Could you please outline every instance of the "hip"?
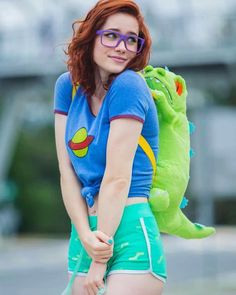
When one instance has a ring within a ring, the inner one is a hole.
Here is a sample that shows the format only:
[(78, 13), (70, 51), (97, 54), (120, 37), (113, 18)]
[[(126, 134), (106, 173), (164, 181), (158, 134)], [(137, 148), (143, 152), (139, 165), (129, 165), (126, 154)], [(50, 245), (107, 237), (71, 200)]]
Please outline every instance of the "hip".
[[(137, 196), (133, 197), (127, 198), (125, 206), (131, 205), (133, 204), (144, 203), (148, 203), (148, 198), (146, 197), (140, 196)], [(98, 209), (98, 198), (97, 195), (94, 199), (94, 203), (93, 207), (89, 208), (91, 207), (87, 206), (88, 214), (90, 216), (92, 216), (97, 215)]]

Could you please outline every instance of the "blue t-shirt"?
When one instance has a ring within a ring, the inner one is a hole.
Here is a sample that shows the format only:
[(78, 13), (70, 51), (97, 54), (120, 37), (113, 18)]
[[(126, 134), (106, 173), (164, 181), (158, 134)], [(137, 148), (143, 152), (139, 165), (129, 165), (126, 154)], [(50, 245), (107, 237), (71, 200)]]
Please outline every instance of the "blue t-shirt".
[[(159, 128), (156, 108), (150, 91), (146, 83), (142, 77), (134, 71), (127, 69), (118, 75), (112, 82), (108, 90), (100, 108), (99, 113), (95, 116), (91, 111), (87, 97), (83, 92), (80, 86), (73, 100), (72, 99), (72, 84), (69, 72), (63, 73), (57, 80), (55, 85), (54, 100), (54, 113), (67, 115), (67, 119), (65, 137), (65, 142), (73, 168), (82, 185), (81, 193), (91, 208), (94, 202), (93, 198), (99, 191), (105, 169), (106, 161), (106, 148), (111, 121), (120, 118), (131, 118), (139, 121), (143, 123), (142, 134), (150, 145), (156, 157), (158, 152), (158, 138)], [(148, 198), (151, 188), (153, 171), (151, 163), (144, 151), (138, 146), (134, 157), (131, 182), (128, 197), (140, 196)]]

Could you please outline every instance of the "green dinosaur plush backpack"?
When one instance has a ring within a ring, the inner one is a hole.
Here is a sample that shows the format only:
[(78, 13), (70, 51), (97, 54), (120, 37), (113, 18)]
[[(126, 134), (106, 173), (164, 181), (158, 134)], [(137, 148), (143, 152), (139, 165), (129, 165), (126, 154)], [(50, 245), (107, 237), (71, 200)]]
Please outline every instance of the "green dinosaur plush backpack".
[[(182, 77), (171, 72), (166, 68), (153, 68), (150, 64), (143, 71), (138, 72), (145, 80), (150, 89), (157, 108), (160, 129), (159, 140), (159, 149), (158, 160), (156, 161), (154, 153), (145, 138), (141, 135), (138, 143), (145, 153), (151, 162), (153, 169), (153, 181), (150, 193), (149, 203), (158, 225), (160, 232), (166, 233), (188, 239), (201, 238), (209, 236), (215, 232), (214, 227), (206, 227), (198, 223), (192, 223), (184, 214), (181, 209), (187, 205), (187, 200), (184, 196), (189, 180), (189, 172), (191, 151), (190, 148), (190, 136), (193, 126), (188, 120), (186, 114), (186, 103), (187, 91), (185, 82)], [(72, 100), (77, 92), (77, 87), (73, 87), (72, 94)]]
[(146, 153), (152, 163), (154, 175), (149, 201), (151, 208), (161, 232), (166, 233), (188, 239), (201, 238), (209, 236), (215, 232), (214, 227), (206, 227), (198, 223), (192, 223), (184, 214), (181, 209), (187, 205), (187, 200), (184, 196), (189, 180), (190, 159), (192, 150), (190, 148), (190, 133), (192, 133), (194, 125), (188, 121), (186, 113), (186, 103), (187, 91), (185, 82), (182, 77), (171, 72), (167, 69), (159, 68), (154, 68), (149, 65), (139, 74), (144, 78), (152, 93), (157, 109), (160, 128), (159, 141), (159, 151), (158, 160), (153, 162), (154, 155), (150, 148), (146, 149), (141, 146)]

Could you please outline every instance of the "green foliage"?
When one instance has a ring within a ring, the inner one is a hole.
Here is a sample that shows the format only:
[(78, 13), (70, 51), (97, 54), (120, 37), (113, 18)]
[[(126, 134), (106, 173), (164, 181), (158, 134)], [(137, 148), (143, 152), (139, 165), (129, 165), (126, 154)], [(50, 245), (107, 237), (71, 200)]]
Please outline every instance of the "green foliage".
[(235, 196), (231, 196), (233, 197), (227, 199), (227, 198), (221, 200), (217, 200), (215, 203), (215, 223), (218, 224), (236, 225), (236, 213), (235, 215), (236, 209), (236, 205)]
[(16, 202), (16, 206), (20, 211), (22, 219), (20, 229), (22, 232), (41, 233), (51, 233), (58, 234), (66, 232), (70, 229), (69, 220), (63, 204), (60, 188), (58, 164), (56, 156), (56, 152), (53, 127), (51, 126), (41, 129), (30, 129), (24, 128), (19, 140), (16, 152), (10, 172), (9, 177), (14, 180), (18, 188), (18, 194)]

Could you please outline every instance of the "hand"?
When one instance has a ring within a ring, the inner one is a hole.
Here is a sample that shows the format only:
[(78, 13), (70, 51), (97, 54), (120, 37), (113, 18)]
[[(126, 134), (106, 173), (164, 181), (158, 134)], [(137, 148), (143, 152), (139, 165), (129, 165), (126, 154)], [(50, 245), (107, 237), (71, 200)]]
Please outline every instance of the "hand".
[(102, 293), (101, 291), (101, 288), (105, 288), (104, 282), (103, 280), (105, 272), (106, 272), (107, 264), (100, 263), (93, 261), (92, 261), (90, 265), (90, 268), (84, 282), (84, 287), (86, 294), (91, 295), (97, 295), (100, 289), (101, 294), (103, 294), (106, 292)]
[(83, 242), (83, 245), (86, 250), (88, 254), (92, 259), (93, 261), (103, 263), (107, 263), (108, 260), (112, 257), (113, 253), (113, 239), (108, 236), (102, 232), (100, 231), (92, 231), (84, 238)]

